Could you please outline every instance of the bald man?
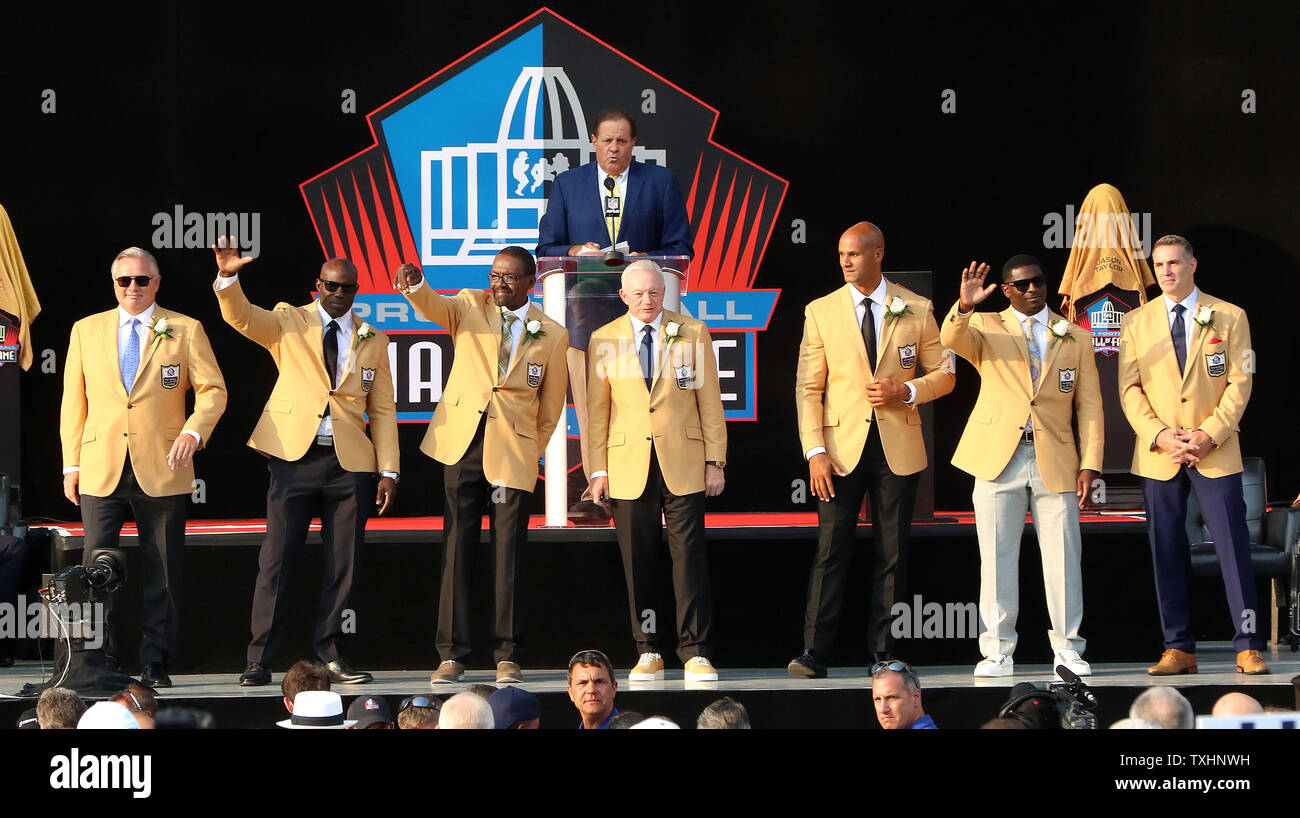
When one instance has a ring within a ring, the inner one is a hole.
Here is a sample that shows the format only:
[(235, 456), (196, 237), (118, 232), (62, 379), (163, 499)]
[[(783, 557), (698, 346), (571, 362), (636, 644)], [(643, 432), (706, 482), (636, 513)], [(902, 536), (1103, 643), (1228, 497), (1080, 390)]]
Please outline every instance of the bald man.
[(291, 609), (291, 592), (312, 518), (319, 515), (322, 523), (323, 583), (317, 610), (314, 649), (335, 684), (371, 682), (371, 674), (351, 669), (340, 657), (337, 643), (341, 636), (343, 611), (348, 608), (370, 503), (381, 516), (395, 499), (399, 465), (395, 402), (386, 335), (355, 319), (351, 309), (358, 288), (356, 267), (345, 258), (332, 259), (322, 266), (315, 282), (320, 298), (299, 308), (281, 302), (271, 311), (252, 305), (243, 293), (238, 274), (252, 259), (240, 257), (233, 241), (223, 240), (214, 248), (219, 274), (214, 286), (224, 320), (239, 332), (268, 350), (276, 362), (280, 374), (248, 445), (268, 458), (267, 535), (261, 547), (251, 618), (252, 636), (240, 685), (259, 686), (271, 683), (270, 663), (280, 643)]
[(804, 626), (804, 653), (788, 664), (790, 675), (807, 678), (824, 678), (844, 596), (858, 513), (865, 495), (870, 495), (875, 564), (867, 640), (877, 662), (892, 659), (891, 608), (904, 591), (911, 520), (919, 474), (928, 466), (918, 407), (951, 392), (956, 381), (940, 340), (931, 302), (883, 278), (884, 236), (875, 225), (862, 221), (844, 232), (837, 247), (844, 286), (807, 305), (795, 386), (801, 446), (809, 465), (811, 490), (818, 499), (819, 540), (810, 575)]
[(1225, 717), (1250, 715), (1264, 712), (1263, 707), (1259, 701), (1246, 694), (1238, 692), (1231, 692), (1222, 696), (1214, 705), (1212, 711), (1212, 717)]

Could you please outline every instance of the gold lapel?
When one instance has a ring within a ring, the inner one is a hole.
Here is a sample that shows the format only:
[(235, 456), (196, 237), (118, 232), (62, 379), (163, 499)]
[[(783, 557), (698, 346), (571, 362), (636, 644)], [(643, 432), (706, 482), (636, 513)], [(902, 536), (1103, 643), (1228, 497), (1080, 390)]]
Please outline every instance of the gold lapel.
[(878, 364), (883, 351), (889, 347), (895, 327), (898, 323), (906, 318), (905, 314), (892, 319), (885, 314), (889, 305), (896, 296), (905, 298), (902, 288), (886, 279), (886, 286), (885, 303), (880, 306), (882, 313), (882, 333), (877, 345), (877, 362), (873, 362), (873, 370)]
[[(856, 339), (849, 342), (855, 348), (864, 364), (866, 364), (868, 373), (873, 373), (876, 363), (868, 360), (861, 325), (856, 320), (857, 315), (856, 308), (862, 294), (851, 285), (846, 284), (841, 301), (843, 305), (837, 310), (850, 339)], [(879, 354), (880, 344), (877, 348)]]
[(324, 323), (323, 314), (315, 302), (302, 308), (308, 315), (306, 335), (309, 348), (312, 350), (316, 366), (315, 371), (328, 390), (330, 382), (330, 376), (325, 367), (323, 344)]
[[(146, 339), (135, 381), (131, 392), (142, 382), (150, 364), (155, 350), (162, 343), (171, 343), (168, 339), (162, 338), (155, 335), (149, 329), (152, 323), (164, 318), (171, 320), (173, 315), (155, 304), (152, 320), (150, 324), (146, 326)], [(179, 327), (174, 327), (172, 331), (172, 339), (176, 338)]]
[[(361, 342), (360, 335), (360, 327), (361, 323), (354, 312), (352, 318), (353, 328), (352, 339), (350, 343), (348, 356), (344, 371), (340, 377), (338, 383), (340, 388), (355, 368)], [(322, 360), (323, 358), (323, 337), (322, 339)]]
[[(520, 339), (507, 369), (506, 378), (508, 379), (525, 354), (525, 348), (528, 344), (537, 342), (530, 341), (527, 335), (527, 326), (528, 322), (535, 319), (541, 321), (539, 316), (543, 314), (530, 299), (529, 308), (525, 315), (524, 323), (521, 329)], [(498, 308), (498, 317), (501, 312)]]
[(1009, 307), (999, 314), (1005, 330), (1008, 326), (1015, 328), (1014, 332), (1008, 330), (1008, 334), (1012, 336), (1021, 355), (1025, 372), (1023, 383), (1028, 384), (1028, 390), (1031, 396), (1035, 395), (1037, 391), (1037, 385), (1031, 382), (1032, 371), (1029, 364), (1030, 358), (1027, 339), (1024, 332), (1024, 327), (1020, 323), (1012, 309)]
[[(666, 328), (669, 323), (676, 322), (679, 326), (679, 334), (682, 322), (679, 314), (664, 310), (662, 313), (662, 317), (658, 341), (659, 346), (657, 355), (658, 361), (657, 374), (653, 382), (656, 387), (666, 372), (671, 369), (670, 358), (670, 344), (666, 334)], [(685, 343), (680, 336), (673, 344)]]
[[(1156, 351), (1155, 359), (1159, 365), (1167, 365), (1172, 381), (1181, 385), (1185, 373), (1179, 371), (1173, 344), (1169, 312), (1163, 295), (1151, 302), (1159, 306), (1149, 310), (1149, 315), (1143, 317), (1149, 322), (1149, 328), (1145, 335), (1155, 339), (1152, 349)], [(1139, 337), (1135, 326), (1134, 338)]]
[(1054, 365), (1063, 345), (1074, 342), (1069, 339), (1067, 328), (1067, 336), (1059, 339), (1051, 332), (1051, 325), (1057, 320), (1062, 320), (1063, 317), (1053, 313), (1049, 310), (1047, 341), (1048, 347), (1045, 351), (1039, 381), (1034, 391), (1036, 396), (1047, 379), (1046, 374)]
[[(1204, 328), (1195, 322), (1193, 313), (1184, 319), (1191, 322), (1193, 330), (1193, 337), (1187, 352), (1187, 364), (1182, 375), (1182, 382), (1184, 385), (1195, 367), (1194, 360), (1199, 360), (1204, 345), (1213, 332), (1213, 328)], [(1203, 306), (1212, 308), (1219, 302), (1202, 291), (1198, 294), (1197, 311)], [(1170, 342), (1172, 346), (1172, 335)]]
[(502, 329), (503, 324), (499, 307), (493, 303), (490, 291), (484, 291), (486, 297), (482, 307), (484, 320), (488, 328), (488, 333), (479, 335), (479, 341), (486, 358), (490, 363), (491, 376), (494, 384), (499, 386), (502, 382), (499, 377), (499, 353)]
[(117, 393), (122, 398), (129, 397), (122, 382), (121, 373), (121, 351), (118, 346), (118, 327), (119, 311), (116, 307), (111, 312), (103, 314), (105, 319), (96, 334), (101, 336), (91, 341), (97, 340), (99, 349), (108, 351), (113, 371), (118, 374), (114, 379)]

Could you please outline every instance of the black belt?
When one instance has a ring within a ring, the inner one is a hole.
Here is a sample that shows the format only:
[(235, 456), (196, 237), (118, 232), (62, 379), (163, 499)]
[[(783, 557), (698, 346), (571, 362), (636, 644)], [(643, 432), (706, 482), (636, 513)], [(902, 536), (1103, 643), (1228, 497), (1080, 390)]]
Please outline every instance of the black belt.
[(1034, 444), (1034, 431), (1031, 427), (1030, 429), (1024, 429), (1020, 439), (1020, 443), (1025, 444)]

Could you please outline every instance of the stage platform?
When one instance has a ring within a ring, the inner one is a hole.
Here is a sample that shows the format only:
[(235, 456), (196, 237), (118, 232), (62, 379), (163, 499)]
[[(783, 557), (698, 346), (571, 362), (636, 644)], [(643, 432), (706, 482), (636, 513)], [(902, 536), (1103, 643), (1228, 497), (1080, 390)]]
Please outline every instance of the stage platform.
[[(779, 668), (800, 652), (808, 573), (817, 540), (816, 514), (804, 513), (720, 513), (707, 515), (710, 574), (714, 598), (713, 660), (724, 668)], [(612, 525), (547, 527), (535, 516), (530, 527), (523, 605), (529, 630), (519, 656), (526, 667), (560, 667), (579, 649), (599, 645), (619, 667), (635, 663), (623, 569)], [(443, 538), (441, 517), (371, 519), (353, 598), (354, 615), (340, 650), (350, 665), (378, 672), (436, 665), (436, 608)], [(173, 675), (237, 674), (243, 669), (258, 550), (265, 535), (265, 520), (190, 521), (187, 530), (180, 655), (171, 663)], [(1089, 659), (1105, 664), (1150, 663), (1159, 655), (1161, 639), (1144, 513), (1132, 510), (1109, 510), (1082, 515), (1085, 635)], [(976, 607), (979, 584), (979, 555), (972, 512), (938, 512), (932, 520), (914, 522), (906, 602), (911, 613), (897, 651), (924, 666), (962, 666), (978, 661)], [(869, 607), (871, 524), (857, 526), (858, 554), (850, 568), (850, 589), (830, 662), (847, 667), (870, 664), (864, 631)], [(1032, 526), (1027, 526), (1021, 550), (1020, 657), (1044, 663), (1050, 658), (1041, 568)], [(319, 526), (312, 526), (284, 646), (272, 664), (281, 670), (300, 658), (313, 658), (310, 641), (321, 564)], [(473, 572), (471, 634), (476, 653), (465, 659), (470, 669), (490, 669), (491, 540), (485, 527)], [(126, 673), (138, 673), (139, 599), (128, 577), (139, 575), (135, 527), (126, 525), (121, 542), (127, 558), (128, 583), (114, 609), (122, 638), (115, 651)], [(29, 532), (39, 567), (47, 572), (82, 562), (81, 525), (50, 523)], [(1230, 639), (1220, 578), (1196, 576), (1192, 581), (1195, 636), (1200, 643)], [(33, 566), (26, 599), (33, 601), (41, 578)], [(1257, 581), (1262, 608), (1272, 595), (1267, 579)], [(670, 560), (663, 559), (661, 587), (671, 589)], [(17, 659), (35, 659), (35, 645), (20, 644)], [(939, 632), (930, 628), (932, 609), (944, 612)], [(670, 612), (657, 623), (662, 632), (673, 632)], [(671, 597), (659, 601), (656, 610), (673, 612)], [(1258, 625), (1269, 636), (1272, 622), (1266, 616)]]
[[(866, 667), (832, 667), (827, 679), (811, 680), (791, 678), (783, 668), (721, 668), (719, 682), (685, 683), (680, 669), (670, 666), (665, 681), (630, 683), (626, 667), (618, 667), (619, 687), (615, 704), (621, 709), (668, 717), (685, 727), (692, 727), (700, 711), (722, 695), (731, 696), (746, 705), (755, 728), (878, 729)], [(1126, 716), (1134, 697), (1151, 685), (1175, 686), (1189, 698), (1198, 714), (1207, 714), (1217, 698), (1232, 689), (1250, 694), (1267, 706), (1296, 710), (1296, 689), (1291, 680), (1300, 673), (1300, 655), (1286, 650), (1265, 652), (1273, 673), (1250, 677), (1236, 674), (1230, 644), (1201, 645), (1198, 651), (1199, 674), (1174, 677), (1150, 677), (1144, 672), (1149, 663), (1093, 664), (1094, 674), (1084, 680), (1099, 698), (1099, 724), (1106, 726)], [(925, 709), (944, 728), (975, 728), (994, 716), (1014, 685), (1025, 681), (1045, 687), (1055, 677), (1047, 664), (1017, 664), (1015, 676), (998, 679), (973, 679), (971, 665), (919, 666)], [(240, 688), (237, 674), (173, 675), (174, 687), (159, 691), (161, 705), (195, 707), (212, 712), (219, 728), (265, 728), (286, 717), (279, 687), (284, 668), (276, 667), (271, 686)], [(358, 695), (383, 695), (395, 709), (404, 696), (430, 693), (443, 698), (465, 690), (471, 682), (495, 683), (494, 672), (469, 670), (459, 684), (432, 686), (429, 681), (431, 670), (374, 671), (375, 681), (364, 685), (335, 685), (347, 704)], [(526, 669), (522, 687), (540, 697), (543, 728), (576, 729), (578, 719), (566, 692), (565, 669)], [(33, 701), (12, 697), (25, 683), (46, 681), (39, 664), (26, 662), (0, 670), (0, 725), (10, 728)]]

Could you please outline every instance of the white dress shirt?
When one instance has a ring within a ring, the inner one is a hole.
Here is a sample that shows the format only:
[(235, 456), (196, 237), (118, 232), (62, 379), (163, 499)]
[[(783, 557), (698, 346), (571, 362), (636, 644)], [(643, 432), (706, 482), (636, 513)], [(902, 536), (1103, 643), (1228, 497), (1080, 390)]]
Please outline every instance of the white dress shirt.
[[(335, 383), (340, 385), (346, 369), (351, 349), (351, 341), (353, 334), (353, 313), (349, 310), (337, 319), (329, 315), (318, 300), (316, 304), (319, 315), (322, 321), (321, 330), (322, 342), (329, 323), (334, 320), (338, 326), (337, 336), (338, 352), (336, 364)], [(332, 437), (332, 418), (328, 413), (322, 420), (317, 432), (317, 436), (327, 436)]]
[(1183, 315), (1185, 338), (1185, 349), (1190, 353), (1194, 336), (1194, 329), (1196, 325), (1193, 319), (1198, 307), (1199, 292), (1195, 285), (1191, 292), (1182, 302), (1175, 302), (1167, 296), (1163, 296), (1167, 313), (1167, 318), (1171, 333), (1176, 316), (1173, 308), (1180, 303), (1186, 309)]
[[(1032, 320), (1031, 326), (1035, 342), (1038, 348), (1040, 356), (1039, 364), (1040, 372), (1040, 383), (1043, 377), (1042, 369), (1047, 355), (1049, 336), (1048, 324), (1050, 319), (1050, 313), (1046, 306), (1032, 317), (1022, 313), (1014, 308), (1010, 308), (1023, 330), (1026, 320)], [(1032, 415), (1025, 422), (1025, 428), (1028, 432), (1033, 430)], [(1034, 383), (1031, 387), (1031, 392), (1038, 386)]]
[[(651, 353), (652, 365), (657, 372), (658, 367), (659, 347), (660, 341), (659, 336), (663, 318), (662, 310), (650, 323), (642, 321), (630, 313), (628, 315), (632, 325), (636, 355), (639, 359), (644, 327), (648, 326), (652, 327), (651, 338)], [(591, 479), (606, 476), (608, 472), (603, 470), (591, 473)], [(655, 374), (651, 374), (652, 380)]]
[[(887, 282), (882, 276), (878, 286), (867, 296), (851, 284), (845, 284), (855, 305), (855, 320), (858, 327), (862, 326), (867, 305), (867, 299), (871, 300), (871, 310), (875, 333), (877, 353), (877, 360), (872, 362), (873, 371), (879, 361), (882, 348), (881, 342), (883, 337), (887, 292)], [(909, 392), (903, 403), (909, 406), (915, 402), (916, 392), (915, 387), (909, 382), (903, 382)], [(808, 450), (805, 455), (806, 460), (827, 450), (819, 446)]]

